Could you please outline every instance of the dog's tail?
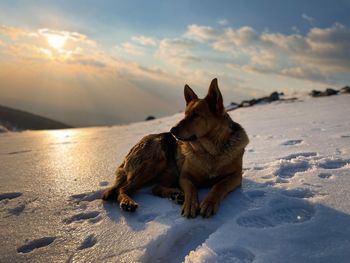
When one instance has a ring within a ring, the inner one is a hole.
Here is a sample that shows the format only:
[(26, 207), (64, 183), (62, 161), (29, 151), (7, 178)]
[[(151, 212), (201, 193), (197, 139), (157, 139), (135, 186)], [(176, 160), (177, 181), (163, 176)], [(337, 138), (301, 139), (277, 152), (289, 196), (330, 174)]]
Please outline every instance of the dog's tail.
[(113, 186), (112, 186), (104, 191), (102, 195), (102, 199), (105, 200), (117, 200), (118, 198), (119, 192), (120, 186), (121, 188), (123, 184), (124, 185), (127, 179), (127, 175), (123, 167), (123, 164), (117, 169), (116, 174), (116, 180)]

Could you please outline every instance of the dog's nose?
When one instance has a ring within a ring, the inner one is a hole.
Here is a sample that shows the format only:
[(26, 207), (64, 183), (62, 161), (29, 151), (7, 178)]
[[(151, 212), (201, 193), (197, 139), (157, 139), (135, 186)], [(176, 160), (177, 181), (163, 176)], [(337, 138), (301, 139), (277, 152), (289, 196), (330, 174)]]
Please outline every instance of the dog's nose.
[(171, 132), (174, 136), (178, 135), (179, 129), (178, 127), (173, 127), (172, 129), (171, 127), (170, 134)]

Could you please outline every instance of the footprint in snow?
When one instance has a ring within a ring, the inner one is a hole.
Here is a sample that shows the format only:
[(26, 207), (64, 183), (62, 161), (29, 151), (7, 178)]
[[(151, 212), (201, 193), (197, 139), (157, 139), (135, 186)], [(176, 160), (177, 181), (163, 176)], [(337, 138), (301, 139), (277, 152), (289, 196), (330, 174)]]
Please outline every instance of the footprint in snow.
[(333, 175), (330, 173), (322, 173), (318, 174), (318, 177), (322, 179), (327, 179), (331, 177)]
[(12, 155), (24, 153), (30, 152), (33, 150), (21, 150), (23, 151), (19, 151), (9, 152), (8, 155)]
[(0, 201), (7, 199), (14, 199), (22, 195), (22, 193), (20, 192), (10, 192), (6, 193), (0, 193)]
[(24, 210), (26, 206), (23, 202), (22, 204), (20, 204), (17, 206), (13, 208), (9, 208), (8, 211), (8, 213), (12, 215), (19, 216)]
[(320, 162), (318, 163), (318, 167), (325, 169), (337, 169), (342, 168), (347, 165), (350, 164), (350, 159), (343, 159), (337, 158), (339, 159), (324, 159)]
[(17, 248), (17, 252), (20, 253), (28, 253), (33, 251), (33, 250), (48, 246), (57, 238), (55, 237), (44, 237), (42, 238), (36, 239), (29, 242), (24, 245)]
[(264, 170), (264, 167), (258, 166), (256, 166), (251, 169), (258, 171)]
[(297, 145), (302, 143), (303, 141), (304, 140), (295, 139), (293, 140), (288, 140), (282, 143), (281, 145), (288, 146)]
[(308, 158), (317, 156), (317, 153), (315, 152), (301, 152), (297, 153), (294, 153), (289, 155), (279, 159), (287, 160), (291, 160), (296, 159), (303, 157)]
[(101, 199), (102, 193), (105, 190), (100, 190), (96, 191), (90, 192), (85, 193), (77, 194), (70, 196), (70, 199), (75, 201), (77, 202), (86, 201), (91, 202), (96, 200)]
[(315, 193), (310, 190), (306, 188), (297, 188), (295, 189), (282, 190), (281, 192), (282, 194), (289, 197), (300, 198), (310, 198), (315, 196)]
[(89, 222), (95, 223), (102, 219), (100, 215), (100, 212), (96, 211), (93, 211), (89, 212), (84, 212), (76, 214), (70, 217), (63, 220), (64, 223), (66, 224), (70, 224), (74, 222), (80, 221), (84, 221), (89, 220)]
[(308, 161), (305, 160), (293, 159), (290, 161), (284, 161), (283, 159), (279, 166), (279, 168), (275, 171), (275, 175), (281, 178), (290, 178), (294, 176), (296, 172), (297, 173), (300, 172), (304, 172), (310, 169), (312, 167), (311, 166)]
[(236, 247), (232, 249), (228, 249), (227, 251), (218, 251), (217, 253), (218, 255), (217, 262), (224, 263), (250, 263), (254, 261), (255, 255), (249, 250), (245, 248), (241, 247)]
[(301, 223), (305, 222), (309, 220), (314, 216), (315, 212), (314, 207), (310, 204), (298, 199), (294, 200), (289, 199), (286, 203), (277, 199), (275, 202), (271, 202), (271, 207), (267, 207), (260, 209), (251, 211), (246, 213), (246, 215), (241, 216), (236, 220), (237, 224), (244, 227), (261, 228), (275, 227), (279, 225), (289, 223), (294, 224)]
[(92, 234), (88, 236), (87, 236), (77, 249), (80, 250), (81, 250), (93, 247), (97, 242), (97, 238)]

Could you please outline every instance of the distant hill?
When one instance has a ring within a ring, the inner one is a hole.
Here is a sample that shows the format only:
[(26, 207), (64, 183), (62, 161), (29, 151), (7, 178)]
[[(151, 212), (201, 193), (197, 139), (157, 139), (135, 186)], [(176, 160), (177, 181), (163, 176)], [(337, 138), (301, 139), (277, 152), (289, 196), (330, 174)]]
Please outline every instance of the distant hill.
[(15, 131), (18, 130), (34, 130), (53, 129), (57, 129), (72, 128), (72, 127), (63, 123), (47, 118), (37, 115), (23, 111), (7, 107), (0, 105), (0, 126), (2, 126), (9, 130)]

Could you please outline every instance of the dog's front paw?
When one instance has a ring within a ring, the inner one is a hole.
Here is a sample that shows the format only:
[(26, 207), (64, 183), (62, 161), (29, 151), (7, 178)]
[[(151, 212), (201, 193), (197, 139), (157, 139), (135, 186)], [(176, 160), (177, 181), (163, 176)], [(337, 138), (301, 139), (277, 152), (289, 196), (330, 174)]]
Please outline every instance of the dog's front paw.
[(181, 205), (183, 204), (185, 199), (184, 194), (184, 193), (180, 191), (175, 191), (177, 192), (173, 192), (171, 195), (171, 199), (178, 204)]
[(129, 212), (133, 212), (138, 208), (138, 204), (134, 201), (130, 199), (126, 198), (122, 199), (124, 200), (121, 200), (120, 204), (120, 208), (125, 211)]
[(194, 218), (196, 217), (198, 213), (199, 205), (198, 201), (195, 199), (193, 199), (188, 202), (185, 202), (183, 205), (181, 215), (188, 218)]
[(200, 215), (205, 218), (211, 217), (212, 216), (218, 211), (219, 205), (219, 201), (207, 199), (205, 199), (200, 205)]

